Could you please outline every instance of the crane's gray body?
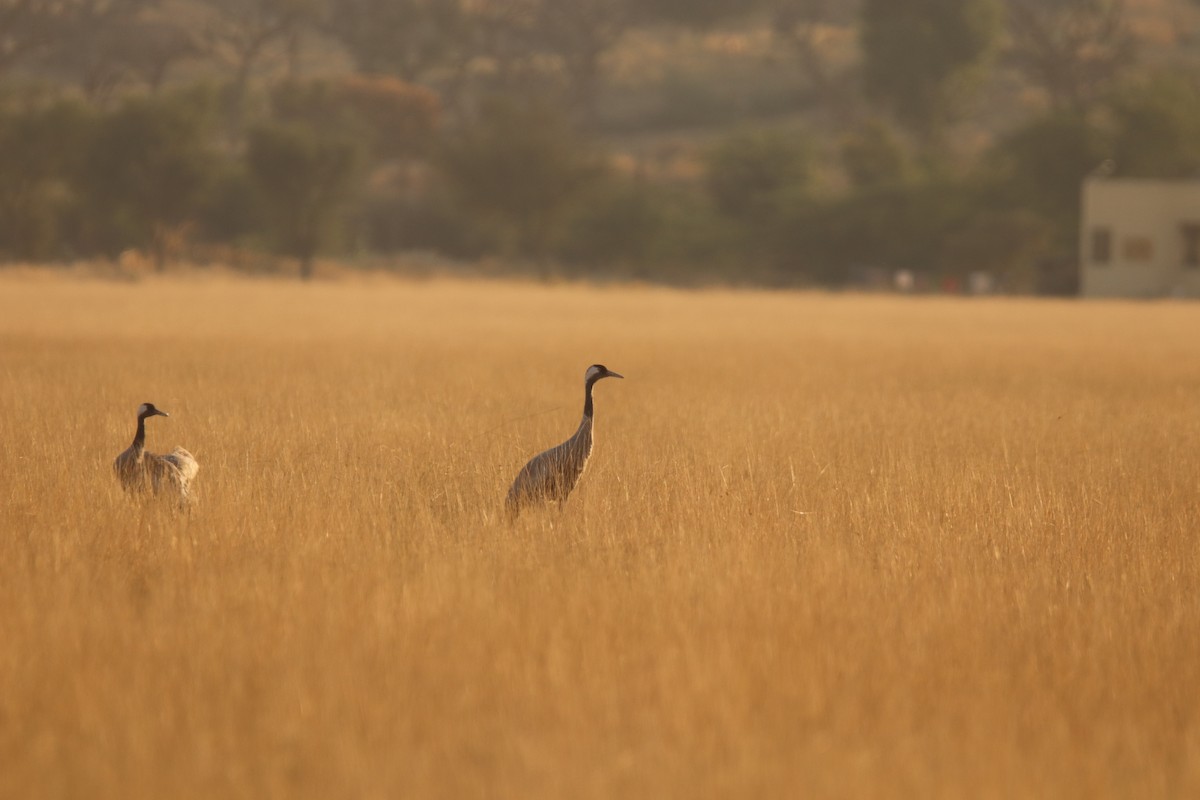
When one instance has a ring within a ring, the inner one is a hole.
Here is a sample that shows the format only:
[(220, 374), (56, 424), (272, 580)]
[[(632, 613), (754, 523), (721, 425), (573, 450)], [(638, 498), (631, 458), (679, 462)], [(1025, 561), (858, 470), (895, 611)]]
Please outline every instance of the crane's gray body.
[(535, 456), (520, 470), (508, 493), (505, 504), (510, 518), (515, 518), (524, 507), (535, 503), (554, 502), (563, 503), (577, 484), (585, 469), (593, 448), (593, 412), (592, 389), (596, 381), (606, 377), (624, 377), (600, 365), (592, 365), (585, 375), (585, 402), (583, 416), (575, 433), (566, 441)]
[(151, 492), (155, 494), (168, 493), (176, 495), (181, 505), (186, 506), (192, 502), (191, 483), (199, 471), (198, 463), (189, 451), (179, 446), (166, 455), (147, 452), (144, 447), (146, 418), (157, 415), (168, 416), (165, 412), (158, 411), (152, 404), (143, 404), (139, 409), (137, 430), (133, 443), (114, 460), (113, 468), (122, 486), (128, 491), (136, 493)]
[(522, 468), (509, 491), (506, 503), (510, 513), (514, 515), (524, 506), (533, 502), (564, 501), (577, 484), (586, 467), (593, 445), (593, 419), (585, 415), (574, 435), (564, 442), (535, 456)]

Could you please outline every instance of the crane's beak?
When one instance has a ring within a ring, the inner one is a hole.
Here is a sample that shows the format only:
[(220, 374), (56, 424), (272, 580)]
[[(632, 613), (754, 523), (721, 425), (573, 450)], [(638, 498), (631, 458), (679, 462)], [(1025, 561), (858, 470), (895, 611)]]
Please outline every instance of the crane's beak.
[(165, 417), (169, 417), (170, 415), (166, 412), (159, 410), (156, 409), (154, 415), (160, 415)]
[(625, 377), (618, 373), (617, 373), (610, 370), (606, 373), (605, 377), (613, 377), (622, 379)]

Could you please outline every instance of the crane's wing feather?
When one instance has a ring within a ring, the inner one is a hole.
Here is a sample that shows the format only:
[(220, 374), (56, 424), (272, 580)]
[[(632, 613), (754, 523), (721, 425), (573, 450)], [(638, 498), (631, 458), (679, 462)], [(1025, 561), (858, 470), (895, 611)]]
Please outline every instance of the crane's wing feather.
[(166, 455), (162, 456), (163, 460), (173, 465), (179, 471), (185, 482), (189, 482), (195, 478), (199, 471), (199, 467), (198, 463), (192, 454), (182, 447), (177, 447)]

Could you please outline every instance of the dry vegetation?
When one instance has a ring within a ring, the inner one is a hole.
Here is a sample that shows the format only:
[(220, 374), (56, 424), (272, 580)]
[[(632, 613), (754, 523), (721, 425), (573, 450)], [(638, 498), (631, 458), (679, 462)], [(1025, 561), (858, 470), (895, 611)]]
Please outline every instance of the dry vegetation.
[[(879, 298), (434, 282), (342, 281), (311, 285), (229, 279), (117, 282), (0, 276), (0, 795), (7, 797), (727, 797), (731, 796), (1180, 797), (1200, 793), (1200, 413), (1200, 319), (1191, 305)], [(579, 418), (584, 367), (598, 360), (628, 376), (597, 387), (597, 452), (569, 507), (504, 526), (500, 508), (507, 483), (530, 454), (567, 436)], [(121, 496), (109, 463), (131, 440), (136, 404), (149, 399), (173, 414), (149, 423), (149, 448), (189, 447), (201, 462), (199, 508), (189, 519)]]

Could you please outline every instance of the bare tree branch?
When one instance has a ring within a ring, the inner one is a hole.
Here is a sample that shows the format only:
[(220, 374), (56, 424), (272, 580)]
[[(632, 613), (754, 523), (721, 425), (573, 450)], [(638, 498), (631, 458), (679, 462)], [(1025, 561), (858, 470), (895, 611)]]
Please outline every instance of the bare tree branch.
[(1046, 92), (1052, 106), (1057, 109), (1081, 109), (1093, 102), (1099, 94), (1134, 58), (1134, 41), (1126, 22), (1124, 0), (1006, 0), (1010, 33), (1012, 38), (1010, 56), (1028, 79)]

